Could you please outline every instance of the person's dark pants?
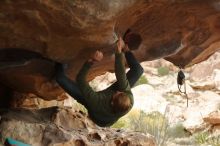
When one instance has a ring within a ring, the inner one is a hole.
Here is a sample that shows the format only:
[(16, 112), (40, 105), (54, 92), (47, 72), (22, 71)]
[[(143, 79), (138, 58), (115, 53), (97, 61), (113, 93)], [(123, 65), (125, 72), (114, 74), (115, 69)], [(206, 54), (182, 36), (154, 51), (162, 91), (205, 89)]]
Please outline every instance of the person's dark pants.
[(68, 78), (65, 74), (64, 68), (63, 64), (57, 63), (56, 62), (55, 69), (56, 73), (55, 74), (57, 83), (71, 96), (76, 100), (83, 105), (87, 105), (86, 104), (84, 100), (84, 98), (80, 90), (77, 85), (77, 83)]
[[(62, 64), (58, 63), (57, 62), (55, 67), (56, 73), (56, 80), (59, 85), (71, 96), (78, 101), (76, 102), (78, 102), (85, 106), (86, 106), (86, 103), (82, 94), (76, 83), (68, 78), (65, 74), (64, 68)], [(131, 88), (132, 88), (141, 76), (143, 73), (143, 69), (142, 67), (131, 52), (125, 52), (125, 57), (128, 65), (130, 69), (126, 74), (127, 78)]]

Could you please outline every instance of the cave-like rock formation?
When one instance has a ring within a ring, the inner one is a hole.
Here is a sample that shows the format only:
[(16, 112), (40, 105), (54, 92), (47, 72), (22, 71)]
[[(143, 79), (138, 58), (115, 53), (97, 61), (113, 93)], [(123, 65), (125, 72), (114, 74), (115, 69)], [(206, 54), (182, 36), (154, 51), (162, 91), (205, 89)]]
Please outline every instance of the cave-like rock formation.
[(103, 61), (94, 66), (90, 75), (90, 79), (108, 70), (113, 70), (113, 62), (112, 55), (114, 51), (114, 44), (117, 39), (116, 34), (123, 34), (129, 28), (141, 35), (143, 41), (139, 49), (134, 52), (140, 61), (153, 60), (159, 58), (164, 58), (181, 67), (194, 64), (204, 60), (218, 49), (220, 45), (219, 38), (220, 40), (220, 2), (213, 0), (87, 0), (83, 1), (79, 0), (24, 0), (20, 1), (4, 0), (0, 0), (0, 67), (1, 95), (8, 96), (13, 90), (26, 93), (34, 93), (40, 97), (48, 100), (55, 99), (63, 92), (54, 81), (53, 76), (53, 72), (54, 62), (39, 59), (39, 55), (49, 59), (69, 64), (68, 73), (73, 80), (83, 62), (97, 49), (99, 49), (104, 52), (105, 57)]

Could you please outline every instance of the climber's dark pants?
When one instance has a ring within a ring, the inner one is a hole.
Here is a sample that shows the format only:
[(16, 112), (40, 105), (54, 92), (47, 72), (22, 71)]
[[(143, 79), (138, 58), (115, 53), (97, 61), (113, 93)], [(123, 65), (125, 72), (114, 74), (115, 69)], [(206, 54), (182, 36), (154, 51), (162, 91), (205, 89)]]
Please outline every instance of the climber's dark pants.
[[(78, 102), (86, 106), (86, 104), (83, 96), (81, 92), (76, 83), (69, 79), (65, 74), (64, 69), (62, 66), (56, 65), (56, 80), (59, 84), (70, 96), (74, 97), (77, 101)], [(143, 69), (139, 63), (131, 52), (126, 52), (125, 55), (126, 60), (128, 65), (130, 69), (126, 74), (128, 81), (130, 85), (130, 87), (133, 87), (138, 80), (141, 76), (143, 72)]]

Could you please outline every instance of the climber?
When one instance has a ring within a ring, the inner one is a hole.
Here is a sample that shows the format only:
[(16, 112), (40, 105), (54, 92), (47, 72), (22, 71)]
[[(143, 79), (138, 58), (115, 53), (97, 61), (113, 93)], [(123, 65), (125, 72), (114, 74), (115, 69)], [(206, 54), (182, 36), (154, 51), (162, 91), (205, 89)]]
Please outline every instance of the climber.
[[(124, 115), (132, 108), (133, 102), (133, 96), (130, 88), (134, 86), (135, 82), (139, 79), (143, 72), (143, 68), (141, 66), (136, 60), (132, 53), (130, 52), (127, 44), (123, 48), (123, 41), (120, 37), (116, 47), (115, 60), (115, 65), (116, 77), (117, 81), (112, 85), (108, 88), (102, 91), (96, 92), (91, 88), (86, 80), (86, 76), (91, 66), (96, 62), (102, 60), (103, 56), (102, 52), (98, 51), (94, 54), (94, 56), (87, 61), (85, 63), (79, 72), (76, 78), (76, 83), (72, 81), (65, 76), (64, 67), (62, 64), (57, 63), (55, 67), (56, 71), (56, 79), (60, 86), (68, 93), (72, 96), (80, 103), (86, 107), (91, 118), (96, 124), (103, 127), (110, 126), (115, 123), (118, 119)], [(122, 50), (124, 53), (130, 70), (125, 75), (125, 68), (123, 62), (123, 55)], [(129, 39), (124, 36), (125, 42), (129, 40), (132, 35), (128, 35)]]

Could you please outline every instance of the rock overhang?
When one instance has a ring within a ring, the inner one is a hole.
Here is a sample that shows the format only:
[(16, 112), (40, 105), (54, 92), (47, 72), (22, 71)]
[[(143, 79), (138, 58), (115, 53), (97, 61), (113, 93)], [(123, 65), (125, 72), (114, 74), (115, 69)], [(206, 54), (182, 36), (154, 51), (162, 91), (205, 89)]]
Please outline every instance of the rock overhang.
[[(38, 54), (46, 58), (56, 61), (69, 64), (67, 71), (68, 75), (73, 79), (84, 61), (97, 49), (104, 52), (104, 60), (93, 67), (89, 77), (90, 79), (106, 71), (113, 70), (113, 61), (114, 45), (117, 39), (116, 34), (123, 35), (126, 30), (130, 28), (133, 31), (141, 35), (143, 41), (139, 49), (133, 52), (140, 61), (147, 61), (160, 58), (164, 58), (180, 67), (189, 66), (204, 60), (219, 49), (220, 29), (220, 5), (218, 1), (214, 0), (207, 1), (203, 0), (184, 0), (180, 1), (168, 0), (157, 0), (153, 1), (139, 0), (131, 0), (121, 1), (115, 0), (109, 1), (105, 0), (85, 1), (65, 1), (59, 0), (55, 1), (51, 0), (47, 1), (32, 0), (20, 1), (2, 0), (0, 6), (0, 49), (21, 48)], [(47, 100), (56, 99), (63, 92), (53, 79), (54, 63), (50, 61), (37, 58), (23, 60), (24, 65), (13, 59), (17, 57), (11, 57), (7, 59), (10, 65), (1, 63), (0, 76), (1, 83), (19, 92), (31, 92)], [(21, 55), (20, 58), (25, 57)]]

